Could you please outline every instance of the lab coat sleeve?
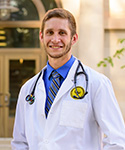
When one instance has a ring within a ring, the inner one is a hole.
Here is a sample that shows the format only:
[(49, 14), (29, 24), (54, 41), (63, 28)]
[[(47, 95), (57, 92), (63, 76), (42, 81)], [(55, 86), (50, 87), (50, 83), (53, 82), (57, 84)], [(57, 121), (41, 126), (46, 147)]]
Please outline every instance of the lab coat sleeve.
[(24, 113), (25, 115), (24, 104), (25, 100), (24, 99), (25, 95), (23, 93), (23, 89), (20, 90), (22, 91), (20, 91), (18, 100), (17, 105), (16, 112), (15, 121), (13, 135), (13, 139), (11, 143), (12, 149), (13, 150), (27, 150), (29, 149), (28, 146), (25, 134), (25, 130), (24, 115), (25, 117)]
[(105, 136), (104, 135), (103, 144), (103, 149), (106, 150), (125, 150), (125, 126), (121, 112), (116, 99), (115, 96), (110, 80), (105, 77), (101, 80), (100, 84), (96, 90), (93, 100), (93, 106), (97, 123), (100, 127)]

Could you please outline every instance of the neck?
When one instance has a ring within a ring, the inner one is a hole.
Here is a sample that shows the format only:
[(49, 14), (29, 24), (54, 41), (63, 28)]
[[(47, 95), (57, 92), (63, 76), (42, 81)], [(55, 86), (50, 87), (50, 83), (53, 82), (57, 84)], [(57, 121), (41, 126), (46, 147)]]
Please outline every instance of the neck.
[(69, 57), (63, 58), (64, 57), (58, 58), (48, 58), (49, 62), (49, 63), (51, 66), (52, 67), (55, 69), (57, 69), (64, 65), (71, 57), (71, 54)]

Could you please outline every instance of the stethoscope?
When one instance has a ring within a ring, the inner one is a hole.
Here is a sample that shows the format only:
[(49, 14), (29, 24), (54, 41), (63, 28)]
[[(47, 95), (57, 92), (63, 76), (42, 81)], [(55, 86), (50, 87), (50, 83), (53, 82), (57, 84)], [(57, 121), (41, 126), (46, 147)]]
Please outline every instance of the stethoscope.
[[(82, 64), (81, 63), (79, 59), (78, 61), (78, 65), (76, 69), (75, 76), (74, 74), (74, 79), (75, 93), (77, 94), (77, 98), (75, 95), (74, 98), (77, 99), (83, 99), (88, 93), (87, 89), (88, 91), (88, 76), (84, 69)], [(79, 75), (81, 74), (85, 75), (86, 85), (85, 92), (83, 96), (80, 96), (78, 91), (77, 88), (76, 83), (78, 82), (76, 81), (78, 76)], [(38, 76), (35, 83), (32, 91), (31, 94), (27, 95), (26, 97), (26, 101), (30, 103), (28, 104), (33, 104), (35, 100), (35, 95), (34, 95), (37, 83), (42, 73), (42, 71), (41, 71)], [(78, 71), (81, 66), (82, 71), (78, 72)]]

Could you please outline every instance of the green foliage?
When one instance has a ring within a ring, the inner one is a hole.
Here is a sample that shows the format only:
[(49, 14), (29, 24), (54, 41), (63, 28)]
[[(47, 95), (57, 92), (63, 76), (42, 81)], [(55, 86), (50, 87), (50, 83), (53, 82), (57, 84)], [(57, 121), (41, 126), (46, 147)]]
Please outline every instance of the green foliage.
[(124, 69), (125, 67), (125, 65), (121, 66), (121, 69)]
[[(124, 47), (122, 48), (118, 50), (117, 49), (115, 53), (112, 57), (110, 56), (109, 56), (100, 61), (97, 65), (99, 67), (104, 66), (102, 67), (107, 67), (108, 63), (109, 64), (113, 67), (114, 65), (113, 61), (115, 57), (116, 58), (120, 59), (122, 55), (123, 57), (124, 55), (123, 54), (125, 51), (125, 47)], [(124, 41), (125, 43), (125, 39), (119, 39), (118, 42), (122, 44)], [(123, 65), (122, 64), (121, 69), (124, 69), (125, 67), (125, 65)]]
[(125, 39), (118, 39), (118, 43), (123, 43), (125, 40)]

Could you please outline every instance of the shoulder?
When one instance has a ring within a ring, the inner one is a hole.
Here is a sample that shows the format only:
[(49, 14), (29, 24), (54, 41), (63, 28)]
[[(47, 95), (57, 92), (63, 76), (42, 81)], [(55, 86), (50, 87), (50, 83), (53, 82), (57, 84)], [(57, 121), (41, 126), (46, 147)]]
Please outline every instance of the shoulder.
[(106, 101), (106, 98), (111, 99), (111, 97), (115, 99), (114, 96), (115, 98), (113, 87), (111, 82), (108, 77), (107, 77), (103, 74), (98, 72), (87, 66), (84, 67), (86, 72), (88, 76), (88, 84), (89, 92), (91, 96), (91, 97), (93, 100), (93, 102), (100, 101), (105, 99)]
[[(111, 85), (111, 82), (108, 77), (107, 77), (103, 74), (102, 73), (98, 72), (90, 67), (86, 65), (85, 66), (82, 62), (82, 65), (88, 77), (88, 84), (92, 87), (96, 88), (100, 87), (100, 85), (106, 86), (107, 84)], [(72, 71), (76, 72), (75, 71), (78, 65), (78, 60), (77, 58), (73, 65), (72, 70)]]
[(88, 76), (88, 77), (90, 84), (95, 85), (93, 86), (98, 86), (107, 84), (111, 84), (111, 82), (108, 77), (101, 73), (100, 73), (93, 69), (87, 66), (83, 65)]

